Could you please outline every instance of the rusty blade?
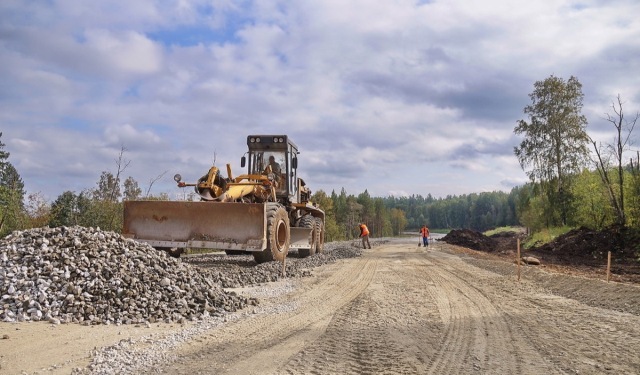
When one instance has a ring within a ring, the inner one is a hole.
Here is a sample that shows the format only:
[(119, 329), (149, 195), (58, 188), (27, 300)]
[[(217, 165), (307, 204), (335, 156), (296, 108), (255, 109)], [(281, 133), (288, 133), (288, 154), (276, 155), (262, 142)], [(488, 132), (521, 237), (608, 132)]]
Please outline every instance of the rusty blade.
[(266, 248), (266, 226), (265, 205), (252, 203), (194, 202), (170, 201), (124, 201), (124, 218), (123, 235), (137, 240), (147, 242), (156, 247), (190, 247), (247, 250), (259, 251)]

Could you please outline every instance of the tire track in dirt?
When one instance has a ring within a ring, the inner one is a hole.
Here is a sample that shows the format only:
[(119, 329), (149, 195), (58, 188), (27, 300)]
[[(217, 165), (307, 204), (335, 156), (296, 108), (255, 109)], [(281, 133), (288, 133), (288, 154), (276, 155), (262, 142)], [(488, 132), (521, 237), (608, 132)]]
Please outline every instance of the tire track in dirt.
[[(536, 283), (524, 276), (521, 282), (515, 281), (515, 272), (506, 278), (480, 267), (483, 262), (474, 260), (472, 267), (460, 267), (457, 274), (462, 278), (473, 280), (484, 288), (480, 289), (498, 307), (518, 341), (518, 348), (526, 361), (523, 373), (528, 372), (534, 365), (545, 369), (544, 373), (569, 373), (592, 374), (610, 373), (623, 374), (640, 374), (640, 358), (637, 354), (640, 347), (640, 316), (591, 306), (577, 301), (552, 294)], [(574, 287), (578, 290), (589, 287), (590, 283), (582, 283), (580, 277), (570, 277), (565, 280), (564, 288)], [(468, 259), (455, 257), (466, 264)], [(513, 265), (506, 265), (504, 269), (510, 269)], [(487, 263), (494, 268), (495, 263)]]
[(506, 373), (517, 374), (560, 373), (526, 343), (522, 335), (514, 333), (505, 314), (498, 309), (499, 302), (492, 301), (482, 289), (484, 285), (477, 287), (466, 281), (475, 279), (468, 276), (474, 273), (485, 273), (484, 277), (500, 277), (469, 265), (456, 258), (441, 254), (421, 252), (406, 246), (389, 246), (366, 255), (381, 258), (376, 274), (365, 292), (352, 302), (338, 311), (323, 335), (293, 358), (280, 374), (375, 374), (379, 373), (410, 374)]
[[(536, 348), (544, 357), (549, 359), (560, 371), (565, 372), (585, 374), (598, 374), (605, 371), (618, 374), (640, 373), (640, 358), (637, 353), (640, 348), (640, 317), (620, 312), (590, 307), (576, 301), (557, 296), (538, 293), (533, 293), (504, 307), (505, 312), (514, 325), (545, 328), (536, 330), (524, 329), (522, 331), (528, 342)], [(522, 311), (533, 312), (523, 321)]]
[(380, 258), (376, 274), (365, 292), (338, 311), (322, 336), (314, 343), (304, 348), (280, 373), (289, 375), (306, 374), (421, 374), (425, 372), (430, 353), (434, 351), (432, 344), (433, 340), (423, 339), (431, 336), (441, 328), (435, 323), (439, 317), (434, 305), (425, 302), (426, 292), (416, 286), (419, 285), (412, 270), (404, 270), (405, 254), (394, 248), (385, 247), (376, 249), (364, 256)]
[[(435, 286), (431, 290), (445, 317), (449, 315), (454, 319), (463, 319), (467, 323), (459, 323), (465, 327), (461, 330), (453, 322), (443, 341), (442, 355), (435, 357), (429, 374), (468, 372), (472, 370), (493, 373), (532, 374), (556, 374), (564, 372), (547, 360), (529, 341), (523, 331), (530, 328), (524, 321), (517, 322), (503, 309), (514, 299), (514, 295), (505, 295), (497, 291), (495, 284), (504, 285), (504, 277), (470, 265), (457, 258), (442, 254), (435, 254), (430, 259), (434, 264), (433, 272), (429, 276), (435, 281)], [(452, 348), (453, 355), (448, 352), (452, 347), (450, 342), (461, 342), (465, 349)], [(458, 335), (464, 336), (458, 339), (446, 337)], [(445, 299), (451, 305), (446, 307)]]
[(187, 374), (281, 374), (286, 375), (369, 374), (563, 374), (640, 373), (640, 359), (636, 356), (640, 343), (640, 317), (593, 307), (551, 294), (535, 283), (516, 282), (512, 277), (490, 271), (443, 251), (423, 251), (407, 245), (385, 245), (366, 252), (361, 258), (347, 260), (317, 271), (317, 277), (304, 280), (296, 290), (258, 308), (266, 311), (212, 331), (198, 343), (176, 354), (183, 357), (173, 365), (159, 370), (164, 373)]
[(294, 303), (296, 307), (287, 312), (253, 316), (240, 324), (231, 323), (227, 326), (210, 334), (193, 348), (184, 350), (179, 354), (179, 359), (168, 367), (161, 369), (164, 373), (185, 374), (211, 373), (224, 374), (260, 374), (273, 373), (308, 342), (313, 342), (325, 329), (331, 318), (333, 312), (354, 299), (365, 290), (372, 278), (377, 265), (376, 259), (362, 259), (351, 262), (344, 262), (334, 265), (335, 271), (306, 290), (297, 292), (298, 298)]

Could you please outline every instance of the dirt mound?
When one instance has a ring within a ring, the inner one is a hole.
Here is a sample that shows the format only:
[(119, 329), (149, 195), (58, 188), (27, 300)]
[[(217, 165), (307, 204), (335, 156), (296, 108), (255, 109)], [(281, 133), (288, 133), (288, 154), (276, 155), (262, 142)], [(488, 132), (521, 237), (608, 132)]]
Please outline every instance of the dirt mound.
[(597, 231), (582, 227), (570, 231), (543, 245), (531, 248), (527, 253), (537, 255), (549, 262), (565, 265), (580, 265), (592, 267), (600, 267), (607, 262), (608, 251), (612, 252), (612, 271), (617, 271), (621, 273), (628, 273), (640, 275), (640, 255), (637, 248), (640, 241), (640, 233), (636, 230), (618, 227), (612, 227)]
[(440, 240), (450, 244), (464, 247), (476, 250), (488, 252), (494, 251), (496, 247), (496, 241), (493, 239), (486, 236), (479, 232), (467, 229), (457, 229), (451, 231)]
[(578, 228), (570, 231), (543, 245), (531, 248), (529, 252), (539, 254), (560, 261), (568, 261), (592, 264), (600, 264), (606, 259), (608, 251), (613, 251), (619, 241), (617, 234), (610, 231), (596, 231), (585, 228)]
[(523, 242), (526, 236), (524, 230), (520, 231), (509, 231), (501, 232), (488, 236), (496, 242), (495, 251), (504, 254), (514, 254), (517, 250), (517, 243), (518, 237)]
[[(607, 262), (608, 251), (612, 252), (611, 271), (613, 280), (627, 282), (640, 283), (640, 231), (627, 228), (611, 227), (604, 230), (597, 231), (586, 228), (580, 228), (572, 230), (558, 237), (549, 243), (527, 249), (521, 248), (522, 256), (532, 256), (541, 261), (544, 267), (549, 267), (565, 273), (588, 275), (601, 278), (605, 273)], [(466, 229), (452, 231), (440, 240), (454, 245), (493, 254), (513, 262), (519, 237), (522, 243), (526, 235), (522, 232), (501, 232), (488, 237), (478, 232)]]
[[(597, 231), (582, 227), (568, 232), (545, 244), (527, 249), (521, 248), (522, 256), (532, 256), (538, 259), (547, 267), (558, 268), (564, 272), (602, 275), (606, 269), (608, 252), (612, 253), (611, 271), (617, 281), (640, 282), (640, 231), (632, 229), (619, 227), (612, 227)], [(477, 232), (464, 230), (462, 231), (453, 231), (450, 239), (444, 238), (445, 242), (485, 252), (491, 252), (500, 256), (513, 257), (517, 249), (517, 239), (524, 240), (524, 233), (514, 232), (503, 232), (487, 237)]]

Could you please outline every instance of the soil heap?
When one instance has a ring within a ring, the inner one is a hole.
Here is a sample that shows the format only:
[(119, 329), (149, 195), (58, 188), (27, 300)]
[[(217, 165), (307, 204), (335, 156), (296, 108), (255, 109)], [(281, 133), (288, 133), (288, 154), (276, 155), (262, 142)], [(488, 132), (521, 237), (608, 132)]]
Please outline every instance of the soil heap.
[(447, 243), (476, 250), (488, 252), (495, 250), (496, 242), (492, 239), (479, 232), (467, 229), (457, 229), (451, 231), (440, 240)]

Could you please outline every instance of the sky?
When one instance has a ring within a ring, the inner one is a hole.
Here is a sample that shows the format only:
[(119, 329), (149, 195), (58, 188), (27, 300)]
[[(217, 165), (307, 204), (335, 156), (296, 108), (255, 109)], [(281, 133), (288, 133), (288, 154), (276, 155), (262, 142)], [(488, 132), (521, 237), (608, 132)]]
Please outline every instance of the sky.
[(619, 94), (627, 114), (640, 109), (640, 0), (511, 0), (464, 1), (460, 0), (316, 0), (294, 1), (264, 0), (168, 0), (164, 1), (4, 0), (0, 1), (0, 132), (11, 162), (21, 176), (28, 194), (38, 193), (50, 202), (66, 191), (80, 192), (96, 187), (103, 170), (115, 174), (120, 154), (126, 165), (121, 178), (133, 177), (145, 193), (180, 195), (172, 176), (179, 172), (187, 182), (195, 182), (214, 163), (221, 168), (230, 162), (234, 175), (241, 174), (240, 161), (249, 134), (286, 134), (299, 146), (299, 174), (313, 191), (363, 193), (378, 197), (416, 195), (440, 197), (490, 191), (507, 191), (528, 181), (512, 150), (522, 141), (512, 133), (530, 99), (534, 84), (553, 75), (567, 80), (573, 75), (583, 84), (583, 112), (589, 123), (587, 130), (596, 141), (613, 142), (613, 126), (605, 120)]

